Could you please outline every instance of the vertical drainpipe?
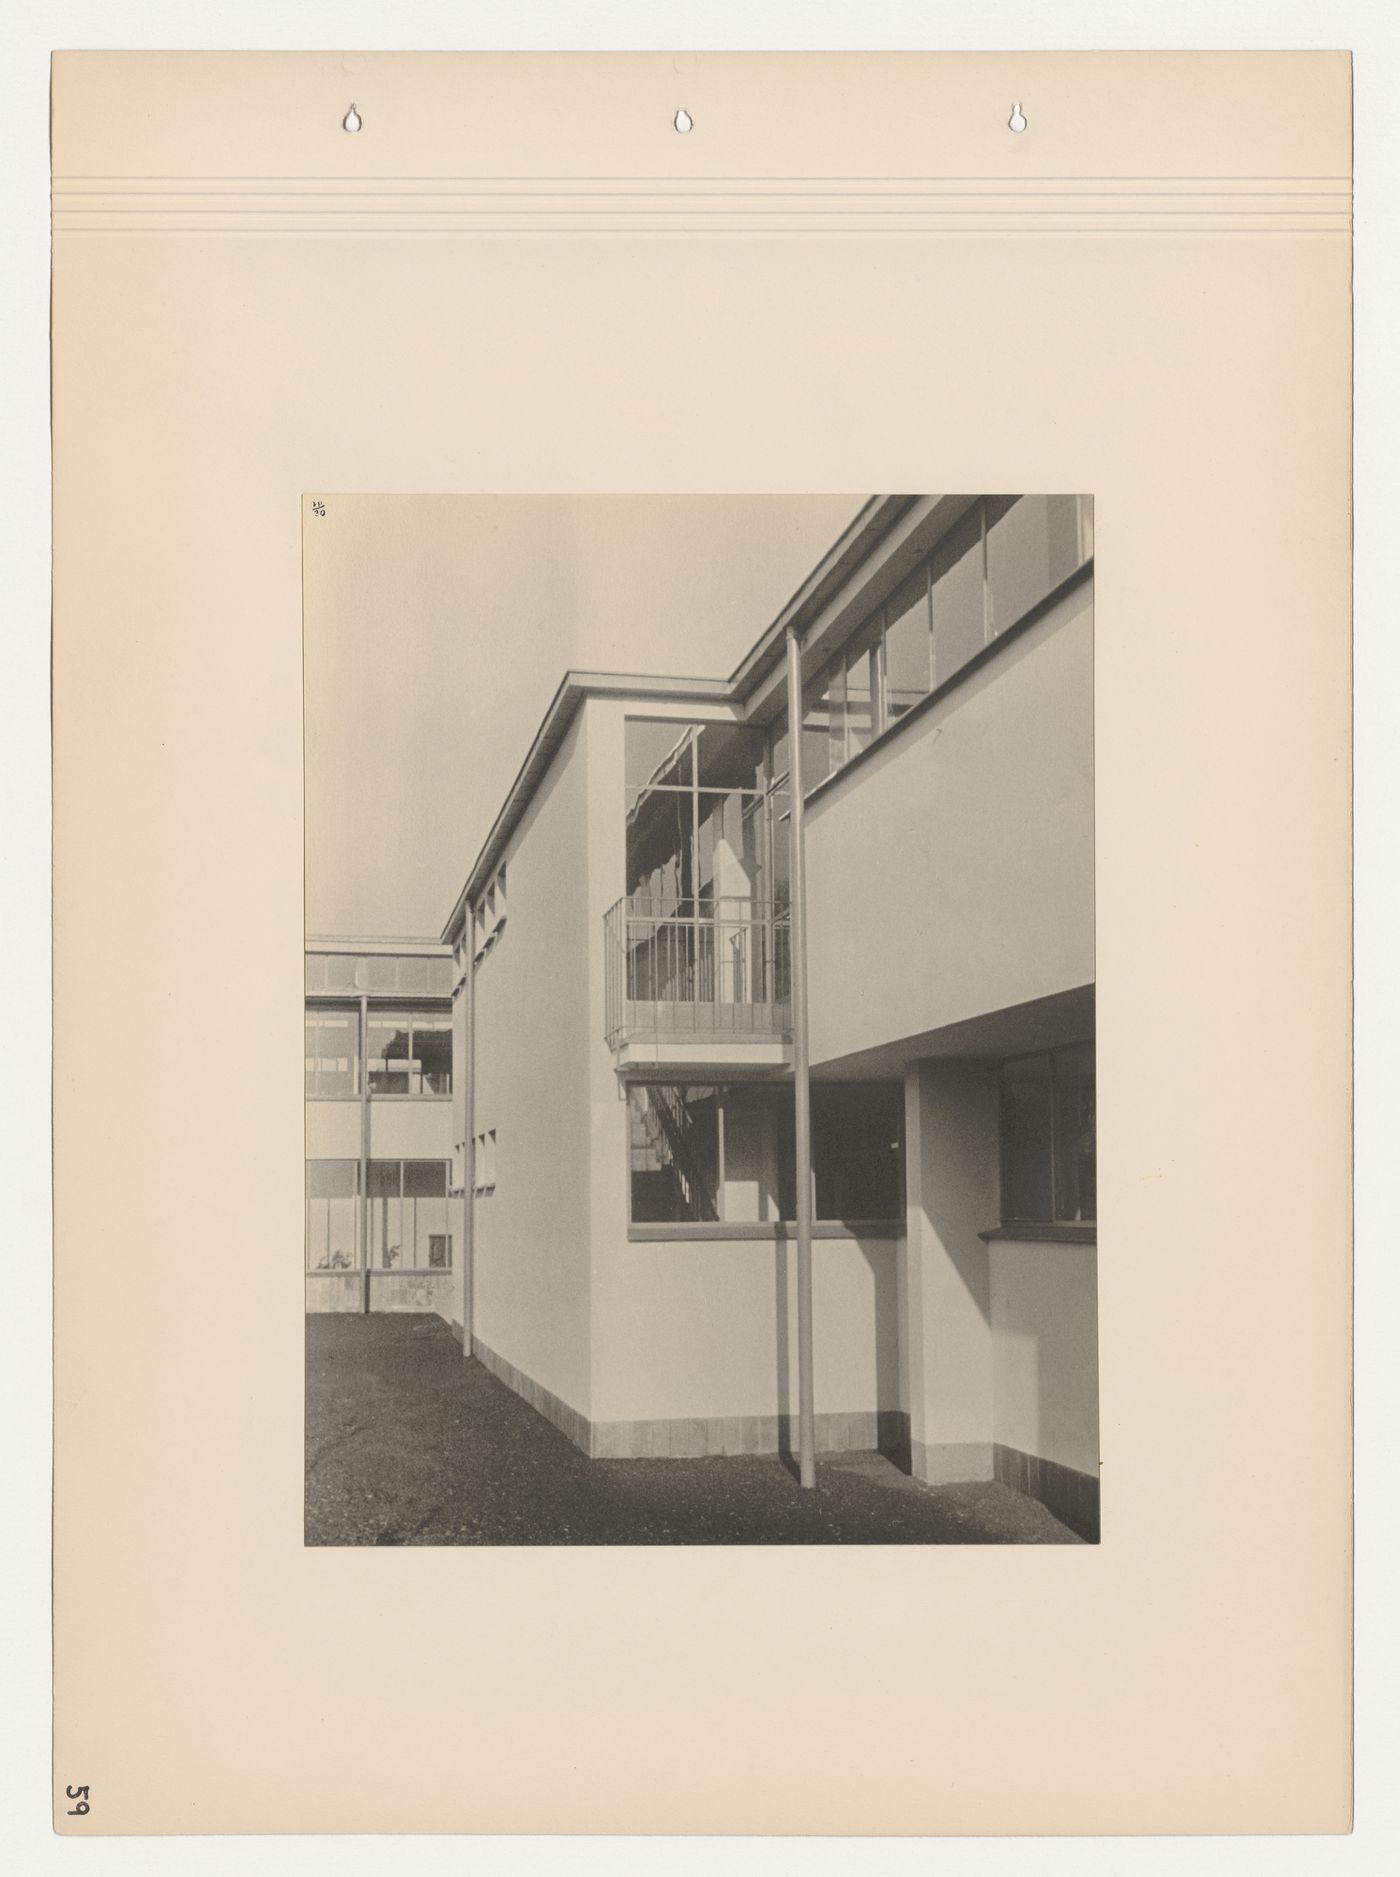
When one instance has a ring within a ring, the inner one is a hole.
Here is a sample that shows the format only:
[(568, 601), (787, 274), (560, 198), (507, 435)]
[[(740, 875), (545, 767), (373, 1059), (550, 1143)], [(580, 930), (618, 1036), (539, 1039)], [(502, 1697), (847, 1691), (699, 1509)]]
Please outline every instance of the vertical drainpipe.
[(475, 1130), (475, 986), (476, 974), (474, 909), (469, 899), (465, 909), (463, 935), (466, 964), (466, 977), (462, 994), (465, 1000), (464, 1046), (465, 1060), (463, 1066), (465, 1096), (464, 1193), (463, 1218), (464, 1234), (463, 1257), (463, 1354), (469, 1358), (473, 1353), (474, 1282)]
[(791, 850), (790, 861), (790, 928), (793, 1043), (798, 1335), (799, 1439), (800, 1482), (804, 1489), (815, 1487), (815, 1428), (813, 1366), (812, 1225), (809, 1040), (808, 1035), (805, 879), (805, 811), (802, 756), (802, 692), (801, 649), (796, 630), (789, 624), (786, 635)]
[(367, 1176), (370, 1144), (369, 1069), (367, 1026), (368, 996), (362, 992), (359, 1003), (360, 1107), (360, 1145), (359, 1176), (362, 1256), (364, 1260), (362, 1314), (370, 1313), (370, 1248), (368, 1180)]

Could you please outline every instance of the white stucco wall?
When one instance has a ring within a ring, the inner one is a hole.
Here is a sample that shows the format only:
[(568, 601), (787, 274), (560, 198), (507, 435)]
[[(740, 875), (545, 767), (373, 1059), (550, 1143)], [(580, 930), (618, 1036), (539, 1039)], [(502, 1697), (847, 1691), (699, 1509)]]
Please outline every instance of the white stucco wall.
[(350, 1101), (323, 1099), (308, 1100), (305, 1104), (305, 1156), (307, 1160), (322, 1159), (359, 1159), (361, 1143), (361, 1107), (358, 1098)]
[(1098, 1477), (1099, 1437), (1097, 1334), (1097, 1253), (1094, 1245), (998, 1240), (991, 1247), (991, 1299), (996, 1441)]
[[(370, 1100), (370, 1155), (371, 1159), (451, 1159), (453, 1138), (451, 1100), (404, 1098), (397, 1100)], [(306, 1159), (359, 1159), (361, 1132), (361, 1111), (358, 1099), (351, 1101), (313, 1100), (305, 1104)]]
[(928, 1062), (912, 1066), (905, 1077), (909, 1232), (900, 1276), (904, 1331), (901, 1355), (915, 1451), (923, 1444), (932, 1477), (988, 1477), (996, 1442), (1098, 1476), (1098, 1373), (1095, 1245), (982, 1238), (999, 1219), (997, 1067), (992, 1063)]
[(812, 1059), (816, 1064), (1094, 981), (1092, 733), (1093, 685), (1092, 586), (1079, 588), (948, 697), (833, 784), (810, 808), (807, 835)]
[[(795, 1248), (764, 1240), (632, 1242), (628, 1239), (628, 1130), (613, 1056), (604, 1039), (603, 915), (625, 889), (624, 720), (630, 714), (698, 721), (726, 713), (590, 699), (587, 703), (589, 770), (588, 814), (592, 1007), (588, 1040), (593, 1178), (591, 1194), (593, 1417), (600, 1422), (781, 1414), (796, 1411)], [(813, 1257), (816, 1412), (855, 1412), (898, 1407), (897, 1241), (817, 1240)]]
[(451, 1320), (452, 1272), (396, 1271), (372, 1272), (370, 1286), (371, 1308), (374, 1312), (430, 1313), (440, 1315), (446, 1322)]
[[(497, 1190), (475, 1200), (474, 1331), (497, 1354), (595, 1422), (680, 1420), (796, 1412), (795, 1251), (789, 1242), (754, 1239), (631, 1240), (628, 1232), (628, 1114), (604, 1031), (604, 914), (624, 889), (624, 703), (587, 699), (507, 853), (509, 917), (504, 935), (478, 970), (476, 1132), (497, 1129)], [(816, 1408), (819, 1414), (907, 1408), (913, 1436), (953, 1478), (986, 1476), (995, 1439), (1082, 1468), (1097, 1445), (1092, 1263), (1086, 1304), (1082, 1257), (1027, 1268), (1015, 1249), (980, 1238), (998, 1220), (996, 1068), (991, 1063), (926, 1062), (912, 1067), (905, 1087), (911, 1161), (906, 1239), (818, 1239), (814, 1246)], [(885, 973), (861, 975), (862, 997), (844, 999), (865, 1026), (845, 1031), (848, 1048), (894, 1039), (967, 1011), (972, 965), (961, 953), (962, 1001), (941, 1020), (939, 972), (951, 941), (918, 921), (908, 898), (904, 933), (887, 920)], [(979, 713), (1005, 729), (1030, 703), (995, 695), (1031, 658), (1047, 657), (1057, 673), (1048, 710), (1068, 713), (1068, 730), (1027, 733), (1040, 785), (1073, 740), (1074, 694), (1085, 679), (1087, 617), (1080, 632), (1051, 631), (982, 694)], [(1033, 931), (1002, 947), (982, 972), (976, 998), (1023, 999), (1043, 993)], [(920, 738), (897, 784), (937, 794), (951, 734)], [(1048, 978), (1092, 976), (1092, 959), (1073, 932), (1052, 943)], [(998, 733), (983, 722), (969, 749), (951, 739), (962, 782), (983, 761), (978, 739)], [(849, 887), (858, 854), (831, 841), (825, 851), (829, 886), (841, 866)], [(930, 859), (916, 838), (907, 874), (927, 877)], [(877, 840), (876, 859), (894, 878), (898, 860)], [(910, 933), (930, 940), (911, 972)], [(1022, 780), (1002, 804), (1009, 817), (1022, 790)], [(689, 720), (695, 711), (646, 711)], [(1038, 693), (1054, 674), (1033, 674)]]
[(452, 1151), (452, 1104), (450, 1098), (405, 1098), (370, 1100), (370, 1158), (376, 1160), (416, 1159), (423, 1160), (450, 1160)]
[[(604, 1421), (797, 1414), (796, 1253), (792, 1241), (686, 1241), (627, 1243), (624, 1239), (599, 1247), (594, 1305), (594, 1415)], [(817, 1239), (813, 1247), (814, 1389), (817, 1414), (899, 1408), (897, 1288), (898, 1240)]]
[(473, 1201), (473, 1331), (489, 1348), (581, 1413), (590, 1412), (588, 1225), (592, 1170), (588, 1127), (590, 1043), (602, 1030), (601, 994), (593, 1000), (589, 976), (591, 903), (586, 848), (588, 790), (586, 725), (578, 715), (506, 851), (508, 918), (501, 937), (476, 969), (474, 1132), (497, 1131), (495, 1191)]
[(997, 1164), (997, 1073), (994, 1064), (939, 1062), (912, 1065), (906, 1075), (905, 1098), (907, 1237), (901, 1272), (904, 1390), (917, 1462), (921, 1446), (928, 1475), (939, 1479), (991, 1477), (994, 1387), (988, 1246), (980, 1235), (996, 1223), (999, 1203)]

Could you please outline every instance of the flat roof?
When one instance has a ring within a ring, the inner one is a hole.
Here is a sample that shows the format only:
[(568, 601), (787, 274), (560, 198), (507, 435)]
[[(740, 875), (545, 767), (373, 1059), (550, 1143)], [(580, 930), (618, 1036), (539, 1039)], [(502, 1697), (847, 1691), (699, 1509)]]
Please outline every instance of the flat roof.
[(744, 705), (781, 662), (788, 627), (802, 628), (822, 614), (858, 568), (917, 506), (941, 499), (909, 495), (872, 496), (833, 543), (727, 679), (678, 677), (568, 670), (558, 688), (441, 932), (446, 944), (464, 919), (466, 905), (488, 884), (523, 813), (585, 696), (692, 703)]
[(430, 939), (418, 937), (372, 938), (349, 936), (308, 935), (305, 940), (305, 952), (371, 955), (405, 955), (450, 956), (451, 947), (440, 939)]
[(734, 701), (729, 680), (594, 672), (570, 669), (559, 686), (443, 928), (442, 939), (448, 944), (471, 898), (488, 883), (519, 820), (562, 741), (583, 698), (590, 696), (717, 705)]
[(733, 672), (729, 681), (739, 695), (746, 696), (781, 659), (788, 625), (800, 625), (818, 613), (880, 541), (896, 526), (903, 514), (921, 498), (916, 496), (874, 496), (867, 502), (787, 602)]

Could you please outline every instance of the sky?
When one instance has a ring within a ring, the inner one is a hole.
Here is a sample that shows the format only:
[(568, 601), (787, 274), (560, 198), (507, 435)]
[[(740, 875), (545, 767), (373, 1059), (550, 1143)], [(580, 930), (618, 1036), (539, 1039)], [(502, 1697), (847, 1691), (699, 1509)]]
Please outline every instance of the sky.
[(726, 677), (861, 506), (865, 496), (331, 496), (323, 514), (304, 510), (305, 763), (307, 931), (320, 935), (437, 937), (565, 669), (576, 668), (709, 677)]

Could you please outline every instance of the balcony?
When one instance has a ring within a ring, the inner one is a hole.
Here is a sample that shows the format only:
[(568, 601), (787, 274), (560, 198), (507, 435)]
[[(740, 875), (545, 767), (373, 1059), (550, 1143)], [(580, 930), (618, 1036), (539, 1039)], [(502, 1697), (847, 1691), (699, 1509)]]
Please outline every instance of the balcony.
[(606, 1038), (623, 1066), (651, 1061), (669, 1065), (780, 1067), (787, 1061), (790, 1030), (790, 927), (787, 907), (741, 897), (667, 903), (632, 896), (619, 901), (605, 914)]

